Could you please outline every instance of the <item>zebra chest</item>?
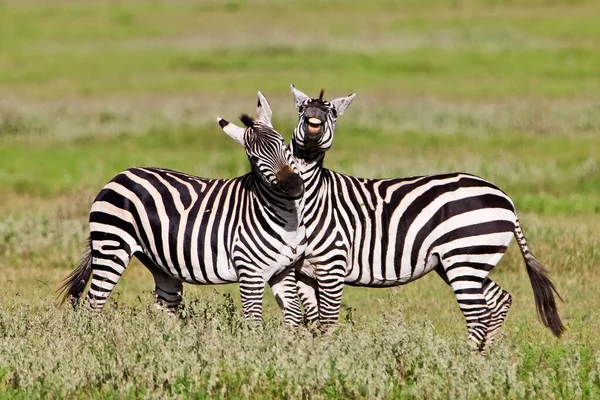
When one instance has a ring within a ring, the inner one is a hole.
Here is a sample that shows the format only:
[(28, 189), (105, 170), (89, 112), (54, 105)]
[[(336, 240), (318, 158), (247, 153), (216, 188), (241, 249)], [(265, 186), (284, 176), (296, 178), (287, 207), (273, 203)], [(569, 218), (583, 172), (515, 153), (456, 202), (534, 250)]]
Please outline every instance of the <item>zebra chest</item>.
[(285, 268), (295, 263), (304, 253), (307, 247), (306, 234), (306, 230), (304, 226), (299, 226), (295, 231), (288, 231), (280, 237), (284, 238), (281, 243), (279, 256), (278, 259), (278, 263)]
[[(302, 255), (306, 247), (306, 237), (305, 228), (302, 226), (295, 229), (282, 229), (270, 235), (262, 235), (253, 237), (249, 233), (242, 229), (239, 233), (233, 249), (232, 259), (244, 259), (249, 260), (252, 265), (260, 269), (265, 280), (269, 280), (274, 275), (279, 273), (292, 266)], [(236, 270), (241, 267), (236, 263)]]

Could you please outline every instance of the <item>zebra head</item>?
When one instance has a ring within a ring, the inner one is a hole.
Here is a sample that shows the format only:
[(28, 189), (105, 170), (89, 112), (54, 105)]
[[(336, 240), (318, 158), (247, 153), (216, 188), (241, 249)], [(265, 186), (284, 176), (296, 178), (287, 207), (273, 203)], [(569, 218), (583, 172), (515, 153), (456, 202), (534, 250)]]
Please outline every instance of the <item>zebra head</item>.
[(354, 92), (348, 96), (334, 99), (330, 102), (323, 99), (324, 90), (322, 89), (318, 98), (311, 99), (308, 96), (291, 85), (291, 89), (294, 97), (294, 103), (299, 113), (298, 123), (294, 131), (293, 141), (296, 147), (310, 152), (323, 153), (327, 151), (331, 146), (333, 141), (333, 136), (337, 117), (342, 115), (355, 97)]
[(257, 117), (254, 119), (246, 114), (241, 115), (240, 120), (244, 124), (243, 128), (218, 117), (219, 124), (226, 134), (241, 144), (245, 149), (251, 165), (252, 171), (261, 181), (284, 197), (292, 199), (299, 199), (304, 193), (304, 184), (299, 174), (295, 160), (281, 135), (273, 128), (271, 122), (272, 112), (267, 99), (262, 93), (258, 92)]

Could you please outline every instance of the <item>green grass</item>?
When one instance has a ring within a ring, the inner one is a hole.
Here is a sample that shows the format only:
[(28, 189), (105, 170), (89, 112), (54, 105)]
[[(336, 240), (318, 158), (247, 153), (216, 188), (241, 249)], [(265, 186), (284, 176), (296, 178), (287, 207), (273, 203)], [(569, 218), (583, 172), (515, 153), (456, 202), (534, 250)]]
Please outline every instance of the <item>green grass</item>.
[[(592, 0), (443, 0), (291, 2), (191, 1), (84, 2), (77, 0), (6, 0), (0, 4), (0, 269), (0, 398), (111, 398), (181, 397), (204, 398), (594, 398), (600, 397), (600, 300), (597, 267), (600, 256), (600, 74), (600, 3)], [(276, 302), (267, 290), (264, 329), (241, 320), (237, 286), (185, 287), (186, 313), (178, 320), (153, 310), (151, 275), (134, 260), (115, 290), (105, 313), (97, 318), (59, 306), (54, 299), (56, 286), (76, 266), (87, 229), (88, 208), (99, 189), (118, 172), (130, 166), (156, 165), (208, 177), (233, 177), (249, 169), (242, 149), (220, 132), (215, 120), (217, 115), (233, 121), (242, 112), (253, 113), (258, 89), (270, 98), (277, 129), (289, 140), (296, 119), (288, 84), (293, 83), (310, 95), (325, 87), (327, 99), (356, 92), (357, 98), (339, 122), (335, 142), (325, 165), (341, 172), (366, 177), (408, 176), (461, 170), (489, 178), (513, 198), (533, 250), (549, 271), (566, 302), (559, 309), (568, 329), (564, 339), (556, 339), (537, 321), (532, 291), (518, 249), (512, 247), (491, 276), (513, 295), (513, 306), (496, 344), (485, 358), (465, 351), (466, 328), (450, 289), (433, 273), (402, 288), (381, 289), (345, 288), (341, 326), (324, 337), (283, 329)]]
[[(336, 141), (336, 148), (327, 159), (327, 165), (355, 175), (376, 177), (406, 176), (452, 170), (468, 171), (491, 179), (513, 197), (522, 211), (549, 214), (581, 213), (600, 214), (600, 178), (597, 161), (600, 155), (599, 139), (592, 137), (580, 138), (557, 136), (539, 137), (510, 133), (488, 137), (472, 137), (458, 134), (444, 137), (426, 132), (389, 133), (366, 128), (348, 127), (342, 121)], [(105, 137), (82, 137), (66, 145), (59, 142), (7, 142), (0, 150), (0, 154), (4, 167), (0, 174), (0, 184), (7, 193), (47, 196), (66, 194), (75, 190), (97, 190), (116, 173), (130, 166), (160, 165), (208, 177), (242, 175), (247, 169), (247, 163), (242, 150), (212, 126), (180, 127), (175, 125), (169, 130), (154, 130), (140, 134), (123, 134)], [(283, 124), (282, 132), (291, 132), (293, 127), (289, 123)]]
[[(392, 312), (385, 322), (360, 319), (343, 325), (336, 331), (324, 337), (314, 337), (305, 331), (291, 331), (280, 328), (278, 321), (269, 321), (264, 328), (253, 327), (239, 318), (228, 297), (208, 295), (187, 305), (186, 316), (178, 320), (156, 312), (150, 304), (138, 310), (124, 305), (106, 312), (101, 318), (91, 319), (84, 313), (66, 313), (51, 304), (44, 304), (38, 311), (26, 307), (10, 310), (9, 318), (2, 318), (2, 328), (15, 334), (0, 344), (2, 357), (11, 369), (2, 371), (6, 395), (47, 395), (64, 390), (83, 390), (91, 395), (109, 397), (181, 396), (199, 398), (225, 397), (238, 398), (322, 397), (327, 398), (385, 397), (414, 398), (430, 397), (475, 398), (541, 396), (579, 391), (591, 396), (599, 395), (593, 380), (598, 378), (588, 348), (558, 346), (526, 345), (516, 349), (501, 342), (493, 351), (494, 364), (465, 350), (463, 341), (440, 337), (430, 324), (405, 321), (401, 312)], [(42, 349), (51, 344), (57, 356), (48, 359), (28, 350), (33, 346)], [(14, 386), (30, 388), (25, 393), (14, 391)], [(296, 368), (298, 359), (302, 359), (302, 368)], [(574, 374), (578, 367), (584, 374)], [(31, 314), (41, 310), (39, 317)], [(82, 364), (81, 358), (91, 361)]]
[[(385, 321), (360, 318), (344, 324), (327, 336), (314, 337), (306, 331), (290, 331), (282, 328), (277, 321), (268, 321), (264, 328), (257, 328), (240, 319), (229, 297), (207, 295), (188, 303), (185, 316), (178, 320), (157, 312), (149, 302), (136, 309), (120, 303), (118, 308), (110, 309), (100, 318), (91, 318), (84, 312), (64, 312), (49, 302), (35, 309), (28, 307), (10, 307), (1, 319), (0, 332), (11, 332), (0, 345), (0, 360), (10, 368), (2, 370), (3, 388), (8, 396), (48, 396), (65, 391), (86, 393), (95, 397), (117, 397), (178, 396), (198, 398), (294, 398), (309, 397), (332, 398), (424, 398), (515, 398), (549, 396), (570, 397), (574, 392), (594, 397), (599, 394), (597, 383), (598, 375), (590, 347), (571, 344), (553, 346), (525, 343), (515, 348), (504, 341), (498, 344), (490, 355), (493, 361), (468, 352), (462, 340), (440, 336), (428, 323), (407, 322), (400, 311), (391, 312)], [(31, 348), (42, 349), (51, 345), (55, 356), (47, 357)], [(15, 387), (24, 387), (27, 391), (16, 391)]]
[[(597, 71), (600, 59), (597, 49), (600, 36), (595, 17), (600, 10), (593, 2), (559, 6), (557, 1), (525, 8), (523, 4), (499, 3), (492, 9), (483, 8), (484, 2), (458, 2), (456, 7), (445, 8), (441, 2), (434, 11), (414, 5), (393, 5), (389, 2), (380, 2), (379, 7), (355, 8), (356, 4), (302, 7), (288, 9), (265, 2), (261, 5), (251, 7), (242, 3), (216, 2), (201, 7), (192, 3), (138, 3), (123, 5), (100, 2), (92, 6), (75, 3), (63, 6), (4, 5), (2, 55), (0, 83), (7, 92), (39, 96), (88, 96), (111, 93), (168, 93), (174, 91), (210, 92), (217, 91), (231, 93), (255, 89), (257, 79), (264, 90), (281, 90), (280, 80), (287, 83), (292, 79), (304, 85), (314, 82), (366, 92), (387, 89), (392, 81), (396, 91), (414, 94), (431, 94), (454, 98), (481, 98), (518, 96), (577, 97), (595, 97), (600, 87)], [(267, 70), (272, 79), (261, 79)], [(316, 20), (328, 21), (317, 25)]]

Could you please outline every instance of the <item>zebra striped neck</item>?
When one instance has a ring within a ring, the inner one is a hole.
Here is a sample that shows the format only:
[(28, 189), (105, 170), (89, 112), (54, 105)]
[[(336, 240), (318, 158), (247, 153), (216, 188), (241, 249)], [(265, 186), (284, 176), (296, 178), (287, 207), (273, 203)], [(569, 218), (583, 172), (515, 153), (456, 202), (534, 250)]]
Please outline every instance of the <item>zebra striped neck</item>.
[(293, 138), (290, 144), (290, 149), (294, 157), (296, 158), (301, 176), (305, 183), (305, 187), (309, 182), (309, 181), (314, 183), (314, 179), (319, 176), (322, 170), (325, 156), (325, 152), (314, 149), (305, 149), (299, 146)]
[(261, 179), (252, 173), (246, 174), (247, 180), (247, 187), (256, 208), (261, 210), (264, 216), (273, 221), (279, 225), (290, 229), (294, 229), (298, 227), (302, 219), (302, 215), (304, 200), (303, 196), (299, 199), (291, 199), (284, 196), (270, 187)]
[(326, 179), (324, 179), (324, 171), (326, 171), (323, 167), (325, 152), (319, 151), (314, 152), (315, 156), (308, 158), (305, 153), (297, 144), (293, 138), (290, 144), (290, 149), (296, 160), (300, 174), (305, 185), (305, 192), (302, 207), (302, 216), (304, 223), (313, 219), (318, 211), (320, 202), (323, 198), (320, 194), (326, 184)]
[(304, 218), (305, 200), (304, 196), (296, 200), (284, 197), (267, 185), (258, 177), (251, 173), (247, 175), (248, 177), (247, 187), (250, 196), (252, 205), (250, 206), (251, 214), (260, 214), (260, 217), (270, 222), (271, 234), (279, 238), (280, 242), (287, 250), (281, 249), (282, 254), (290, 253), (285, 257), (291, 257), (292, 265), (304, 251), (306, 246), (306, 232)]
[(318, 143), (310, 141), (309, 144), (312, 146), (301, 146), (295, 138), (300, 134), (295, 131), (292, 140), (290, 144), (290, 149), (294, 157), (299, 161), (309, 163), (322, 163), (325, 156), (325, 151), (318, 147)]

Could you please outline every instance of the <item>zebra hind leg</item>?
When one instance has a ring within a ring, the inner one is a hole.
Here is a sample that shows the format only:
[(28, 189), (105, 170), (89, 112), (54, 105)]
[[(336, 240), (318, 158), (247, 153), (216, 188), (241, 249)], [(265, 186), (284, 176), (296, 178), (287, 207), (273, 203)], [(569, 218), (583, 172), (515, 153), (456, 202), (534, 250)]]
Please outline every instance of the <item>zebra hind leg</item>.
[(483, 291), (489, 309), (491, 310), (491, 318), (489, 323), (485, 341), (485, 346), (486, 348), (492, 344), (495, 336), (497, 334), (505, 320), (512, 303), (512, 296), (505, 290), (497, 284), (489, 279), (484, 282)]
[(136, 256), (152, 274), (155, 282), (155, 288), (153, 294), (155, 298), (156, 306), (160, 309), (165, 309), (169, 314), (174, 314), (178, 311), (183, 298), (183, 285), (181, 281), (166, 273), (145, 254), (140, 252), (135, 254)]
[(446, 268), (447, 275), (451, 286), (455, 294), (460, 308), (466, 320), (470, 344), (474, 350), (483, 351), (491, 318), (491, 312), (486, 300), (482, 283), (483, 279), (474, 274), (471, 266), (456, 264)]
[(171, 314), (176, 314), (183, 299), (183, 285), (181, 281), (157, 269), (151, 271), (154, 277), (155, 285), (154, 295), (156, 302), (156, 304), (159, 308), (164, 309)]
[(130, 247), (121, 237), (107, 233), (103, 233), (100, 235), (92, 231), (91, 240), (91, 258), (92, 278), (90, 288), (86, 296), (87, 306), (93, 311), (100, 313), (114, 288), (123, 274), (131, 259), (132, 252)]

